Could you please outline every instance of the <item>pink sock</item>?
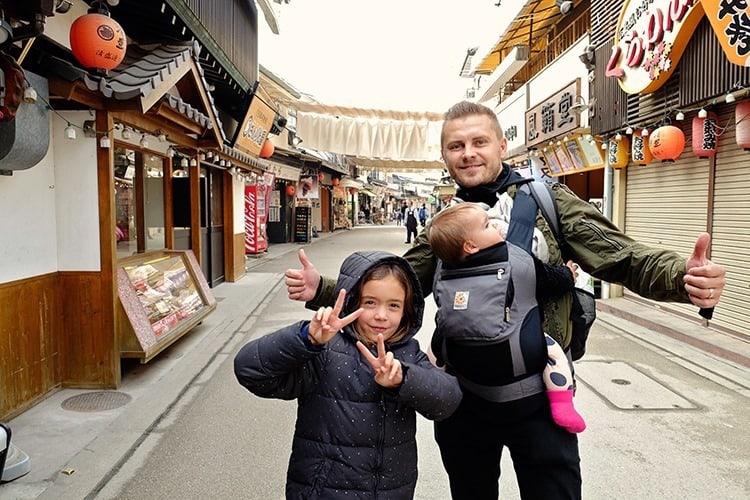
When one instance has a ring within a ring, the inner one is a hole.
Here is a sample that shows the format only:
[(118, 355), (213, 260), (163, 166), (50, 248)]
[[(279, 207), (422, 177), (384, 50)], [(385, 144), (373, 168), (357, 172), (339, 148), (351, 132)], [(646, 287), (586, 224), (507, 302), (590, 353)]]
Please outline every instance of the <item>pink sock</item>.
[(550, 402), (551, 412), (554, 422), (572, 433), (581, 433), (586, 427), (585, 422), (573, 406), (573, 395), (574, 391), (572, 389), (561, 391), (546, 391)]

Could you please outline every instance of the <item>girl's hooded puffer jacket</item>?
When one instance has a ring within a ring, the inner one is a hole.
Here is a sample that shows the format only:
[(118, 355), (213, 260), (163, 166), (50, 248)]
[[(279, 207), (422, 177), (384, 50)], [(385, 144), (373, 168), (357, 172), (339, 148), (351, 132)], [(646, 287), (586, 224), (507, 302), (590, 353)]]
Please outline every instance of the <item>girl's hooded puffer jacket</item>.
[[(461, 391), (455, 378), (433, 367), (414, 337), (421, 325), (424, 302), (418, 279), (410, 265), (402, 258), (386, 252), (355, 252), (342, 263), (336, 289), (355, 290), (362, 275), (374, 264), (386, 260), (394, 262), (406, 269), (415, 289), (416, 322), (403, 340), (385, 346), (403, 364), (404, 380), (400, 387), (386, 390), (375, 382), (372, 369), (356, 347), (356, 340), (350, 324), (321, 349), (305, 343), (299, 333), (308, 322), (299, 322), (255, 340), (244, 346), (235, 358), (235, 374), (242, 385), (257, 396), (298, 401), (297, 419), (287, 477), (286, 494), (288, 499), (308, 498), (413, 499), (417, 476), (416, 411), (431, 420), (442, 420), (451, 415), (461, 401)], [(356, 309), (354, 298), (349, 296), (342, 316)]]

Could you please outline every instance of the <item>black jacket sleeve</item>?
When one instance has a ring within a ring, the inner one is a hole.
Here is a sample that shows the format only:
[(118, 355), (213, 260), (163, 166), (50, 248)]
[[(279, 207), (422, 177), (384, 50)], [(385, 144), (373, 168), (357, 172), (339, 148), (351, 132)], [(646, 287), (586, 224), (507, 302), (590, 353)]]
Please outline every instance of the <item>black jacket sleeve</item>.
[(574, 280), (572, 272), (567, 266), (546, 264), (534, 256), (534, 261), (537, 281), (536, 286), (536, 290), (537, 302), (544, 303), (568, 293), (574, 291)]

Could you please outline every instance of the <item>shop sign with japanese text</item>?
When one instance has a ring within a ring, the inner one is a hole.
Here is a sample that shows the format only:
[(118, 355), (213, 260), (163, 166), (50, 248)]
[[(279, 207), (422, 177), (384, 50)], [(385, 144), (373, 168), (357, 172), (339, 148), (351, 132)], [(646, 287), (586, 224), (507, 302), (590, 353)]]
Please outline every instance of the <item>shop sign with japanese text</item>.
[(619, 18), (612, 53), (606, 67), (606, 76), (617, 78), (620, 87), (629, 94), (654, 92), (666, 82), (674, 70), (703, 15), (706, 14), (727, 58), (736, 65), (750, 66), (750, 20), (748, 13), (748, 0), (652, 0), (626, 0)]
[(525, 115), (526, 121), (526, 146), (530, 147), (539, 144), (576, 129), (580, 126), (580, 115), (571, 109), (575, 102), (576, 98), (580, 93), (580, 80), (577, 79), (558, 92), (527, 111)]
[(240, 129), (237, 132), (234, 143), (234, 147), (247, 154), (258, 156), (260, 155), (260, 151), (276, 116), (275, 110), (265, 103), (256, 95), (253, 97)]

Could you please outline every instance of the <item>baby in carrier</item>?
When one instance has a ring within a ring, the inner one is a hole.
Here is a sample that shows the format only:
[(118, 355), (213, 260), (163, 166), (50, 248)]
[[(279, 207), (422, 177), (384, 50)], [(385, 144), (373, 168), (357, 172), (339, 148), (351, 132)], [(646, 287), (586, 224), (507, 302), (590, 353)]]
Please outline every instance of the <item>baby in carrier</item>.
[[(501, 220), (491, 220), (480, 204), (460, 203), (438, 212), (429, 229), (430, 246), (440, 260), (433, 289), (438, 308), (435, 333), (432, 340), (432, 350), (438, 362), (459, 379), (463, 389), (490, 401), (501, 402), (515, 401), (546, 390), (550, 402), (553, 421), (573, 434), (585, 430), (585, 422), (573, 406), (574, 382), (568, 360), (559, 344), (543, 331), (539, 301), (573, 291), (575, 266), (572, 262), (567, 266), (546, 264), (525, 250), (504, 240), (508, 225)], [(534, 245), (545, 244), (540, 235)]]

